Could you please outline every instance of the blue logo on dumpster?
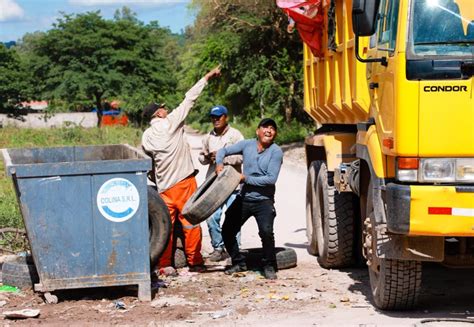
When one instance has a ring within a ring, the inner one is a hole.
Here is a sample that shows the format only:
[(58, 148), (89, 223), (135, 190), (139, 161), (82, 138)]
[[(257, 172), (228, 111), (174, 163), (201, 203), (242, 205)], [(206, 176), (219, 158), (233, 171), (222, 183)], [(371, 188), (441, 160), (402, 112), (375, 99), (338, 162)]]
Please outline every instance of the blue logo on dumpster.
[(97, 195), (97, 205), (100, 213), (107, 219), (114, 222), (124, 222), (131, 218), (137, 211), (140, 203), (140, 199), (138, 191), (134, 184), (128, 180), (123, 178), (114, 178), (105, 182), (100, 188)]

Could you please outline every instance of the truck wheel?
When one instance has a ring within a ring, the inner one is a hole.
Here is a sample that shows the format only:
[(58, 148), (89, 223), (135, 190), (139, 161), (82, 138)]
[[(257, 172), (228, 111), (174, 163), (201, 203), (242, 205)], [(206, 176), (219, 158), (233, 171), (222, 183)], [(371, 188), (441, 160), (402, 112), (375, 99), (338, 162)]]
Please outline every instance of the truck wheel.
[(328, 172), (326, 164), (322, 162), (318, 175), (316, 191), (316, 200), (318, 205), (316, 211), (316, 229), (317, 243), (319, 255), (318, 260), (319, 264), (324, 268), (340, 268), (350, 266), (353, 262), (354, 225), (353, 194), (344, 192), (340, 193), (335, 189), (333, 182), (333, 174)]
[(159, 259), (168, 244), (171, 232), (171, 221), (169, 211), (167, 206), (154, 187), (148, 185), (148, 203), (149, 225), (150, 260), (150, 268), (152, 271), (156, 268)]
[(311, 163), (308, 169), (307, 177), (306, 192), (306, 232), (308, 243), (307, 250), (309, 254), (314, 255), (318, 255), (318, 248), (316, 234), (315, 232), (316, 228), (316, 218), (317, 204), (316, 189), (317, 179), (320, 168), (323, 161), (318, 160)]
[(183, 209), (182, 213), (190, 223), (195, 225), (205, 220), (214, 213), (216, 209), (224, 203), (240, 183), (241, 174), (235, 170), (232, 166), (224, 166), (224, 168), (219, 175), (214, 174), (208, 177), (204, 182), (187, 201)]
[(422, 265), (420, 261), (379, 258), (376, 254), (376, 241), (375, 216), (373, 208), (372, 183), (370, 183), (367, 204), (367, 210), (368, 214), (364, 224), (364, 254), (367, 259), (371, 289), (374, 302), (376, 307), (383, 310), (407, 310), (412, 308), (416, 305), (421, 285)]

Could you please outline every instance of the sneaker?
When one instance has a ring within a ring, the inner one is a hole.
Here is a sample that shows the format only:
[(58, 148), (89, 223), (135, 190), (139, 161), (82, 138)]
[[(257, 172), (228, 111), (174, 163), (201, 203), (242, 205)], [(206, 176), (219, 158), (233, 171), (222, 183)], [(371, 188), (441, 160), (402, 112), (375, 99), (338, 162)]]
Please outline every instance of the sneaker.
[(225, 270), (224, 273), (227, 275), (231, 275), (235, 273), (247, 271), (247, 268), (245, 264), (235, 264)]
[(214, 249), (214, 251), (209, 255), (208, 260), (212, 261), (213, 262), (217, 262), (222, 261), (230, 257), (224, 249)]
[(207, 271), (207, 267), (205, 265), (201, 264), (199, 265), (194, 265), (189, 267), (189, 272), (194, 272), (201, 273)]
[(264, 269), (264, 275), (266, 279), (273, 280), (277, 279), (277, 276), (274, 268), (272, 267), (274, 266), (265, 266)]

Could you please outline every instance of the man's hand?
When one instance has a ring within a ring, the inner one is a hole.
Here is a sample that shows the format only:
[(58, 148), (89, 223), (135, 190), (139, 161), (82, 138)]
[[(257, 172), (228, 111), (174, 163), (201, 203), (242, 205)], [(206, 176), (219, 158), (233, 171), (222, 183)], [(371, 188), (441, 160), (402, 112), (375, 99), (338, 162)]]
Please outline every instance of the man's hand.
[(220, 76), (221, 72), (221, 66), (219, 65), (213, 69), (206, 74), (205, 77), (208, 82), (211, 78), (212, 78)]
[(245, 177), (242, 173), (240, 177), (240, 182), (243, 183), (245, 182)]
[(219, 175), (223, 169), (224, 167), (224, 165), (222, 164), (218, 164), (216, 167), (215, 171), (217, 175)]
[(210, 163), (215, 163), (216, 159), (216, 152), (214, 152), (216, 151), (212, 152), (208, 154), (208, 159), (212, 162)]

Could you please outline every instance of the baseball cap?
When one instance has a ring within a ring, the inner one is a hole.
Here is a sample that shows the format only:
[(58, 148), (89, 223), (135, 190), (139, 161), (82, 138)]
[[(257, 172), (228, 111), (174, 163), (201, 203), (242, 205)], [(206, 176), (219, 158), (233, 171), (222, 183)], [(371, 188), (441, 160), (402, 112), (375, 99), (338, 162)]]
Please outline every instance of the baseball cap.
[(161, 104), (154, 103), (150, 103), (142, 109), (142, 115), (143, 119), (150, 120), (155, 112), (160, 108), (164, 107), (165, 105), (165, 103), (159, 103)]
[(275, 121), (273, 119), (269, 118), (264, 118), (259, 122), (258, 127), (259, 128), (263, 126), (273, 126), (277, 131), (277, 125)]
[(223, 115), (228, 115), (228, 111), (226, 107), (221, 105), (217, 105), (217, 106), (212, 107), (209, 114), (211, 116), (217, 116), (219, 117)]

